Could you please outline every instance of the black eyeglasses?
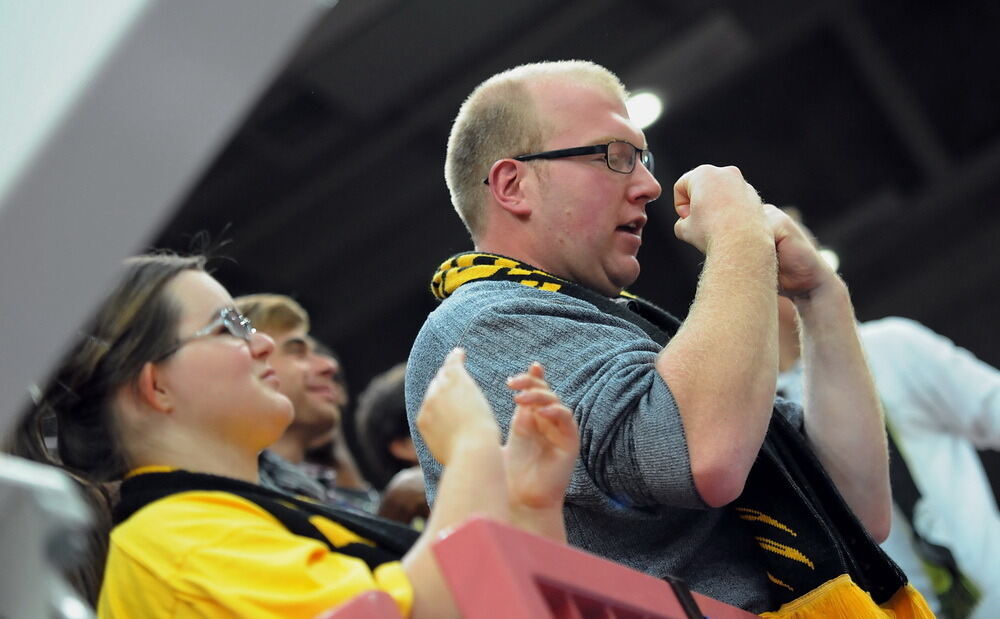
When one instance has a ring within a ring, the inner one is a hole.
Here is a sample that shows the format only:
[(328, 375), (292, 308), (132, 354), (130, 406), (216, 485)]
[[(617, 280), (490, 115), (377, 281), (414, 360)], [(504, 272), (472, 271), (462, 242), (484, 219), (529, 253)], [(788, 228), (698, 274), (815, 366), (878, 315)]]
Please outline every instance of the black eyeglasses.
[(256, 330), (252, 325), (251, 321), (231, 306), (220, 310), (216, 318), (207, 325), (190, 336), (182, 339), (165, 353), (159, 356), (155, 361), (162, 361), (173, 354), (182, 347), (192, 341), (212, 335), (220, 327), (224, 327), (233, 336), (249, 342)]
[[(554, 150), (530, 154), (519, 155), (511, 158), (520, 161), (528, 161), (538, 159), (554, 159), (572, 157), (591, 154), (603, 154), (608, 168), (615, 172), (628, 175), (634, 171), (637, 159), (652, 174), (654, 170), (654, 160), (652, 152), (648, 149), (641, 149), (626, 141), (620, 140), (613, 140), (606, 144)], [(483, 183), (489, 185), (489, 179), (485, 178)]]

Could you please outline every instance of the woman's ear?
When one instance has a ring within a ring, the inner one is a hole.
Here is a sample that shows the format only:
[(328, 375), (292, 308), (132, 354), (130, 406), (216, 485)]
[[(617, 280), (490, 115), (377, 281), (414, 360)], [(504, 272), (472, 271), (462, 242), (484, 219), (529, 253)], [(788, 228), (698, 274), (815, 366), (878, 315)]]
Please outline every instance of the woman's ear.
[(512, 159), (502, 159), (495, 162), (491, 168), (488, 176), (489, 188), (494, 200), (503, 209), (514, 215), (525, 216), (531, 213), (530, 201), (526, 200), (527, 196), (526, 185), (528, 168), (522, 163)]
[(146, 362), (142, 368), (136, 382), (136, 391), (141, 404), (150, 408), (155, 411), (170, 414), (174, 407), (168, 391), (163, 383), (163, 376), (159, 367), (154, 362)]

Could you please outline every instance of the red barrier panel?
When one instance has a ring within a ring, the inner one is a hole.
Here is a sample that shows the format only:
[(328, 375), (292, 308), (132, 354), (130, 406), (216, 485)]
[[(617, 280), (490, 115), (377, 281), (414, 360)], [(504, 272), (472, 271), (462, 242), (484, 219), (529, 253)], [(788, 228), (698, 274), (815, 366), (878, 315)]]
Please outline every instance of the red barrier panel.
[(395, 602), (387, 593), (380, 591), (370, 591), (359, 595), (345, 603), (316, 617), (315, 619), (403, 619)]
[[(683, 619), (690, 616), (671, 584), (591, 554), (482, 518), (474, 518), (436, 541), (432, 549), (465, 619)], [(700, 614), (713, 619), (746, 619), (756, 617), (745, 611), (696, 593), (690, 593)]]

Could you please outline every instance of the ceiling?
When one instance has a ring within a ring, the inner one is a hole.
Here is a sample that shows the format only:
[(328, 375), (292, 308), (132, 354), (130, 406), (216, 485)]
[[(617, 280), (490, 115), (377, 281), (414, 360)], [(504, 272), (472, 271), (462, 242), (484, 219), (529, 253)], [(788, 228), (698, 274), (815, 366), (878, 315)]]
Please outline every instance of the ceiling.
[[(355, 393), (375, 374), (406, 358), (411, 341), (434, 303), (427, 289), (431, 272), (447, 255), (470, 248), (470, 241), (450, 206), (442, 172), (447, 131), (463, 97), (490, 74), (524, 62), (566, 58), (590, 58), (617, 72), (631, 89), (657, 89), (668, 101), (665, 116), (645, 133), (657, 157), (657, 178), (667, 187), (686, 170), (701, 163), (736, 164), (770, 203), (797, 206), (821, 241), (837, 250), (861, 320), (892, 314), (915, 318), (958, 341), (994, 365), (1000, 365), (1000, 296), (998, 292), (1000, 220), (1000, 36), (1000, 6), (988, 0), (949, 3), (909, 0), (802, 2), (798, 0), (505, 0), (341, 0), (318, 24), (154, 242), (155, 246), (188, 251), (209, 236), (231, 260), (216, 262), (218, 276), (234, 294), (267, 291), (289, 294), (301, 301), (313, 317), (315, 335), (340, 351)], [(632, 289), (683, 316), (693, 294), (701, 257), (672, 237), (673, 212), (666, 198), (652, 206), (641, 257), (644, 274)]]

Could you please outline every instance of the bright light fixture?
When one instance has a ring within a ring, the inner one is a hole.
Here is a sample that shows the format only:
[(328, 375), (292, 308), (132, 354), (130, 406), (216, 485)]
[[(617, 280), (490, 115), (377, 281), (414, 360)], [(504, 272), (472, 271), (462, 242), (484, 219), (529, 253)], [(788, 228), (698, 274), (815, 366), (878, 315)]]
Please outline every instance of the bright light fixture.
[(828, 248), (823, 248), (818, 251), (821, 257), (834, 271), (838, 270), (840, 262), (839, 257), (836, 252)]
[(659, 96), (649, 91), (641, 91), (633, 94), (626, 102), (626, 107), (630, 118), (640, 129), (644, 129), (650, 126), (659, 118), (663, 111), (664, 107), (663, 102)]

